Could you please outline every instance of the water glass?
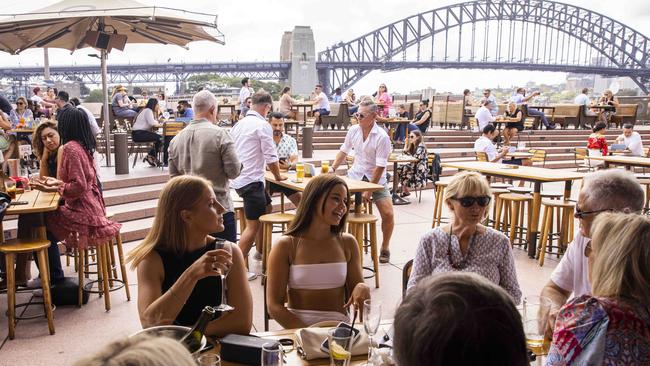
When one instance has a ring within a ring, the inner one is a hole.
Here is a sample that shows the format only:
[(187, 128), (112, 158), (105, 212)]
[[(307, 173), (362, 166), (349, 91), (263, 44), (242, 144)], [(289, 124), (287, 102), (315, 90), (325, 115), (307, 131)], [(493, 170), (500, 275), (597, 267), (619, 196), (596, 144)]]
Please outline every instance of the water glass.
[(280, 342), (270, 342), (262, 345), (261, 360), (261, 366), (279, 366), (284, 364), (283, 359), (283, 351)]
[(350, 364), (351, 356), (351, 351), (353, 340), (353, 332), (351, 332), (349, 328), (333, 328), (328, 331), (328, 338), (330, 362), (330, 366), (347, 366)]
[(219, 355), (212, 353), (208, 353), (202, 355), (198, 357), (197, 361), (199, 366), (221, 366), (220, 358)]

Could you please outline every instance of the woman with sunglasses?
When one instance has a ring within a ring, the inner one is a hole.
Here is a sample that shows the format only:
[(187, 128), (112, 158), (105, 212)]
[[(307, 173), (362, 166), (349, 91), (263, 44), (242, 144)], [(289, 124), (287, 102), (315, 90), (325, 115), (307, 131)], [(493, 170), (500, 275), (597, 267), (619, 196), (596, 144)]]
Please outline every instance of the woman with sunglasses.
[(589, 277), (592, 287), (591, 294), (576, 297), (563, 306), (558, 315), (553, 334), (553, 340), (545, 365), (646, 365), (650, 364), (650, 219), (644, 215), (604, 212), (596, 218), (593, 225), (591, 245), (585, 248), (585, 254), (588, 258)]
[(426, 185), (428, 172), (428, 160), (427, 149), (423, 141), (423, 137), (420, 130), (415, 130), (410, 132), (408, 145), (403, 150), (404, 154), (412, 156), (418, 159), (417, 162), (399, 166), (397, 172), (399, 181), (401, 182), (401, 196), (404, 197), (410, 196), (409, 187), (416, 187)]
[(482, 225), (488, 211), (491, 198), (491, 190), (485, 177), (475, 172), (463, 172), (456, 174), (445, 190), (444, 201), (451, 214), (451, 224), (435, 228), (423, 236), (416, 251), (412, 272), (408, 284), (409, 290), (421, 280), (433, 274), (458, 271), (463, 272), (473, 272), (483, 276), (504, 289), (516, 303), (520, 303), (521, 295), (514, 264), (514, 260), (509, 239), (503, 234), (493, 229)]
[(389, 111), (392, 106), (392, 99), (388, 93), (387, 88), (385, 84), (381, 84), (378, 89), (376, 96), (375, 102), (379, 105), (383, 105), (379, 110), (379, 116), (385, 118), (389, 117)]
[(12, 110), (9, 117), (14, 128), (21, 123), (21, 119), (23, 122), (25, 121), (33, 119), (33, 112), (28, 108), (27, 99), (21, 96), (17, 98), (16, 103), (16, 108)]
[(431, 112), (428, 107), (428, 100), (422, 100), (419, 105), (419, 109), (415, 116), (415, 118), (411, 123), (416, 126), (424, 135), (429, 126), (431, 119)]

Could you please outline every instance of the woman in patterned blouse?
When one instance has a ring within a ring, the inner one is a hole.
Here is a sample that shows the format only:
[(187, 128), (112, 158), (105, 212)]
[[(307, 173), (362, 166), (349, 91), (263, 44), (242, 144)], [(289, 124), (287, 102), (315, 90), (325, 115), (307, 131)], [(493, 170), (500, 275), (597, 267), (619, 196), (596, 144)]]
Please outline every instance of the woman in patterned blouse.
[(585, 254), (588, 258), (589, 271), (592, 288), (592, 295), (584, 295), (573, 299), (562, 308), (556, 320), (552, 343), (546, 365), (650, 365), (650, 218), (641, 215), (618, 213), (603, 213), (596, 218), (593, 224), (591, 243), (585, 249)]
[(417, 129), (410, 132), (409, 143), (403, 150), (404, 154), (412, 156), (418, 159), (417, 162), (399, 166), (397, 170), (398, 178), (401, 183), (402, 192), (400, 196), (405, 197), (410, 195), (408, 187), (417, 187), (426, 185), (428, 172), (428, 158), (426, 146), (423, 141), (421, 130)]
[(475, 172), (463, 172), (456, 174), (445, 190), (444, 201), (451, 213), (451, 224), (431, 230), (422, 237), (416, 252), (412, 273), (408, 283), (409, 290), (421, 280), (432, 274), (456, 271), (477, 273), (503, 288), (511, 296), (515, 303), (520, 303), (521, 293), (517, 279), (511, 247), (508, 237), (493, 229), (481, 225), (488, 211), (491, 195), (490, 187), (485, 177)]

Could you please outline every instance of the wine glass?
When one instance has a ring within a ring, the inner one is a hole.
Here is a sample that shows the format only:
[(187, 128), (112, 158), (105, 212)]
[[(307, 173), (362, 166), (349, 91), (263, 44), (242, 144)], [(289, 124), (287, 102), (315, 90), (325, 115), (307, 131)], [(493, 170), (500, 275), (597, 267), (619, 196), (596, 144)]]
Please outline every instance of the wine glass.
[(381, 319), (381, 301), (368, 299), (364, 301), (364, 310), (363, 315), (364, 321), (363, 321), (365, 330), (368, 336), (369, 341), (369, 345), (368, 358), (367, 366), (374, 365), (373, 348), (373, 336), (377, 333)]
[[(234, 310), (234, 307), (226, 303), (226, 278), (230, 270), (230, 266), (224, 270), (219, 269), (221, 282), (221, 303), (215, 309), (221, 312), (225, 312)], [(215, 243), (215, 249), (220, 249), (225, 250), (232, 255), (232, 248), (230, 244), (227, 244), (225, 240), (221, 239), (217, 239)]]

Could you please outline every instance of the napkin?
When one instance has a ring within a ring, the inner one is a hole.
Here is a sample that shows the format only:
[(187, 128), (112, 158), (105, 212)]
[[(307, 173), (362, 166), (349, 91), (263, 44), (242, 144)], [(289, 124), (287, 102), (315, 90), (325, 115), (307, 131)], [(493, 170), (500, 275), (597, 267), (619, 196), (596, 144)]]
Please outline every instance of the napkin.
[[(333, 328), (303, 328), (297, 330), (295, 334), (299, 345), (303, 350), (303, 359), (310, 360), (318, 358), (326, 358), (330, 356), (320, 349), (322, 343), (328, 336), (328, 331)], [(352, 356), (367, 354), (369, 346), (369, 341), (367, 335), (359, 325), (354, 327), (361, 331), (358, 340), (353, 344), (352, 351)]]

